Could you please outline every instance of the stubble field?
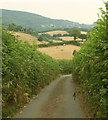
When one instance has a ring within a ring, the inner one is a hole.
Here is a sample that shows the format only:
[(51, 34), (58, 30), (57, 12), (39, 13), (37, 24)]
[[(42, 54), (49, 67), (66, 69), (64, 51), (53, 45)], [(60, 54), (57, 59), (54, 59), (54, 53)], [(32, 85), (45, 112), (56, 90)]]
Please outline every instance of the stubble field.
[(48, 55), (55, 59), (71, 59), (75, 56), (73, 56), (73, 51), (76, 50), (76, 51), (80, 50), (80, 47), (79, 46), (71, 45), (67, 45), (63, 46), (58, 46), (48, 47), (42, 48), (38, 48), (39, 51)]

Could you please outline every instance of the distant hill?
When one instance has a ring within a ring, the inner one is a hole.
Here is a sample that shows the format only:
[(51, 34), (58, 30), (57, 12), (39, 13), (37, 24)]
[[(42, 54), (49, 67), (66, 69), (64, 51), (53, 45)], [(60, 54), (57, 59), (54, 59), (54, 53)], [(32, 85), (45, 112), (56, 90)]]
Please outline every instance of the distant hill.
[(26, 28), (30, 27), (34, 29), (35, 30), (45, 30), (57, 28), (70, 28), (74, 27), (83, 28), (90, 28), (94, 26), (94, 25), (79, 24), (78, 22), (74, 22), (66, 20), (58, 19), (53, 19), (49, 18), (36, 14), (27, 12), (19, 11), (12, 10), (0, 9), (0, 13), (2, 10), (2, 22), (6, 28), (9, 25), (7, 24), (14, 23), (17, 25), (22, 25), (24, 27), (28, 27)]

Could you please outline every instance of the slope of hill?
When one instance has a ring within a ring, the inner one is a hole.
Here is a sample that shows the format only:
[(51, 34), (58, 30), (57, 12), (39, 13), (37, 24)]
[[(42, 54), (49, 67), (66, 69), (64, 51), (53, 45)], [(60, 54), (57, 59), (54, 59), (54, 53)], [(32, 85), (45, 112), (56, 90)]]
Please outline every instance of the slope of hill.
[(12, 10), (0, 9), (0, 13), (2, 10), (2, 17), (4, 26), (6, 27), (9, 25), (7, 24), (14, 23), (17, 25), (22, 25), (24, 27), (28, 27), (26, 28), (30, 27), (34, 29), (35, 30), (44, 30), (58, 28), (68, 28), (77, 27), (82, 28), (80, 27), (85, 28), (89, 28), (93, 27), (93, 25), (79, 24), (78, 22), (74, 22), (66, 20), (58, 19), (52, 19), (36, 14), (27, 12), (19, 11)]
[(12, 34), (18, 38), (18, 40), (20, 40), (24, 42), (27, 41), (31, 46), (35, 40), (36, 44), (42, 44), (47, 43), (45, 44), (49, 43), (45, 41), (40, 41), (42, 42), (38, 41), (38, 38), (33, 36), (29, 34), (18, 32), (16, 32), (12, 33), (11, 31)]

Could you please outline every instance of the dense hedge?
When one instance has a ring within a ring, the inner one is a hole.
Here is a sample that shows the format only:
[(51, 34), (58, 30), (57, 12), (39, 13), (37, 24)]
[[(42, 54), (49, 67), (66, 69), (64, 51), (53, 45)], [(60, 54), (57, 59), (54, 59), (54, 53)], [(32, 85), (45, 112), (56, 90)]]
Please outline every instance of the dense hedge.
[(24, 43), (20, 41), (13, 35), (4, 29), (3, 28), (2, 36), (2, 40), (3, 44), (2, 53), (3, 58), (2, 61), (3, 61), (2, 65), (3, 67), (2, 71), (3, 95), (3, 105), (3, 117), (12, 116), (16, 113), (19, 109), (20, 108), (24, 106), (24, 104), (29, 102), (32, 96), (38, 94), (40, 90), (61, 74), (69, 74), (73, 71), (71, 71), (72, 66), (69, 64), (71, 64), (71, 60), (55, 60), (48, 56), (36, 50), (37, 49), (37, 45), (33, 44), (34, 45), (30, 45), (26, 42)]
[(97, 22), (98, 25), (89, 31), (87, 42), (85, 42), (83, 46), (79, 52), (77, 53), (75, 53), (75, 57), (73, 58), (72, 65), (72, 72), (74, 81), (77, 81), (82, 87), (86, 96), (86, 101), (91, 103), (90, 105), (91, 111), (95, 111), (95, 116), (100, 117), (108, 117), (108, 111), (107, 106), (108, 108), (107, 100), (107, 96), (108, 96), (107, 92), (108, 82), (108, 37), (106, 33), (106, 32), (108, 29), (106, 26), (106, 23), (108, 23), (108, 17), (105, 12), (101, 9), (101, 13), (102, 13), (101, 17)]
[[(42, 35), (38, 35), (38, 39), (39, 41), (47, 41), (50, 42), (52, 40), (54, 40), (65, 41), (61, 39), (57, 37), (57, 38), (52, 36), (49, 34), (40, 34)], [(40, 40), (39, 39), (41, 36), (41, 40)]]
[(80, 45), (79, 41), (74, 41), (76, 40), (72, 41), (68, 41), (58, 42), (51, 42), (47, 44), (40, 44), (37, 46), (41, 47), (45, 47), (56, 46), (65, 45), (63, 44), (67, 45), (70, 44), (80, 46)]
[(2, 72), (2, 83), (3, 90), (2, 88), (3, 95), (2, 93), (3, 105), (2, 103), (3, 107), (2, 114), (3, 112), (3, 117), (11, 116), (16, 113), (18, 109), (24, 105), (25, 103), (29, 102), (30, 98), (34, 95), (38, 94), (38, 93), (45, 85), (49, 84), (51, 80), (53, 80), (57, 77), (58, 77), (60, 73), (59, 68), (59, 63), (55, 60), (54, 60), (50, 57), (44, 54), (43, 54), (36, 50), (36, 46), (34, 45), (32, 45), (32, 46), (27, 43), (22, 43), (24, 42), (19, 41), (11, 34), (4, 29), (3, 28), (2, 39), (3, 45), (2, 52), (3, 58), (3, 62), (2, 67), (3, 65)]
[(64, 59), (62, 60), (58, 60), (60, 69), (60, 73), (63, 74), (72, 74), (72, 59), (68, 60)]

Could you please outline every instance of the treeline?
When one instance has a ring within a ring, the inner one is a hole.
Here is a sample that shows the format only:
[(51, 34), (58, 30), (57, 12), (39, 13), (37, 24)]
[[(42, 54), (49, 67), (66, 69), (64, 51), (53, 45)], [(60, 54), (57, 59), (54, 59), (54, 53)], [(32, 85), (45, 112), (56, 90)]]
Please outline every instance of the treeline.
[[(97, 26), (90, 30), (88, 36), (87, 40), (82, 47), (80, 51), (75, 53), (75, 56), (72, 61), (72, 71), (73, 79), (81, 88), (82, 93), (85, 98), (87, 105), (88, 107), (89, 105), (90, 111), (88, 112), (92, 113), (92, 117), (107, 118), (108, 116), (108, 106), (107, 101), (108, 93), (107, 95), (108, 79), (108, 35), (106, 34), (108, 30), (107, 24), (108, 22), (108, 16), (104, 10), (100, 9), (102, 14), (101, 13), (101, 18), (99, 18), (97, 22)], [(106, 4), (106, 5), (108, 9), (108, 4)]]
[(29, 102), (33, 95), (37, 95), (42, 88), (53, 80), (58, 77), (60, 73), (60, 69), (58, 61), (57, 61), (46, 55), (41, 53), (40, 52), (36, 50), (36, 46), (34, 45), (30, 45), (27, 43), (26, 42), (24, 43), (18, 40), (11, 34), (4, 29), (3, 28), (2, 35), (2, 42), (3, 46), (2, 53), (3, 58), (2, 61), (2, 99), (3, 101), (2, 106), (2, 114), (4, 118), (9, 116), (13, 116), (19, 109), (20, 108), (24, 106), (24, 104)]
[(7, 30), (17, 32), (23, 32), (29, 34), (30, 34), (37, 37), (38, 33), (30, 27), (28, 28), (24, 28), (24, 27), (20, 25), (16, 25), (15, 23), (10, 23), (7, 28)]
[[(63, 30), (67, 31), (70, 35), (71, 33), (73, 28), (64, 28)], [(81, 31), (88, 32), (89, 30), (90, 29), (84, 28), (77, 28)], [(75, 28), (75, 27), (74, 26), (74, 28)]]
[[(54, 29), (42, 30), (37, 32), (42, 33), (46, 32), (59, 30), (63, 31), (67, 31), (68, 33), (72, 33), (71, 32), (73, 28), (52, 28)], [(88, 32), (89, 30), (89, 28), (79, 28), (80, 31), (83, 31)]]
[(59, 42), (55, 42), (49, 41), (49, 43), (47, 44), (39, 44), (38, 47), (46, 47), (55, 46), (66, 45), (70, 44), (80, 46), (80, 42), (78, 41), (73, 41), (75, 40), (71, 41), (67, 41)]
[(63, 28), (53, 28), (53, 29), (41, 30), (37, 32), (42, 33), (52, 31), (61, 30), (62, 32)]
[(62, 34), (64, 35), (60, 34), (54, 34), (53, 37), (59, 37), (70, 36), (69, 34)]
[(49, 34), (40, 34), (42, 35), (38, 35), (38, 40), (41, 41), (46, 41), (50, 42), (52, 40), (56, 40), (65, 41), (59, 38), (54, 37)]

